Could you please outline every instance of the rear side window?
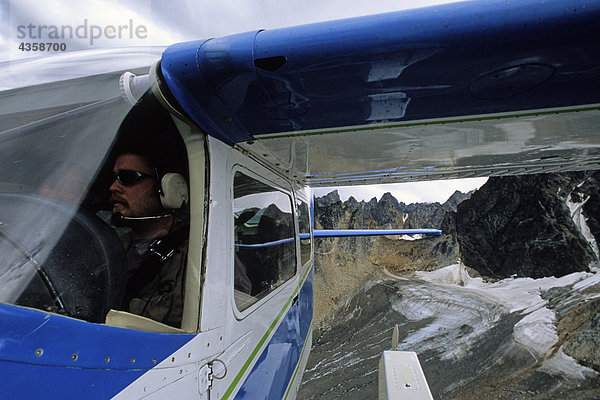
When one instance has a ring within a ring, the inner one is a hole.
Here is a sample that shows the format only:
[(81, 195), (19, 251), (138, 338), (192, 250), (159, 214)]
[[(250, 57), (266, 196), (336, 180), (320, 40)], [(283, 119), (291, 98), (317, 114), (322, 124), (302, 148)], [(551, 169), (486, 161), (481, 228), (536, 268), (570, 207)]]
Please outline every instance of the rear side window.
[(296, 272), (295, 238), (291, 197), (286, 193), (237, 171), (234, 176), (233, 201), (234, 234), (235, 238), (234, 275), (235, 303), (239, 310), (244, 310), (294, 276)]

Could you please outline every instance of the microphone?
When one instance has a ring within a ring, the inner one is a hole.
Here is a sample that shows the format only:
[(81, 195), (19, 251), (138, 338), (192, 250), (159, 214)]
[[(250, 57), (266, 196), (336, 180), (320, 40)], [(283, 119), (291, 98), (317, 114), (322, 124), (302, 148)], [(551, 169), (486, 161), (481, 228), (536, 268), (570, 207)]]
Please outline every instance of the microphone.
[(175, 215), (173, 213), (158, 215), (151, 216), (133, 217), (126, 217), (119, 213), (113, 213), (111, 219), (111, 223), (115, 226), (120, 227), (129, 225), (138, 222), (154, 220), (157, 220), (168, 217)]
[(168, 214), (158, 215), (153, 216), (133, 217), (128, 217), (124, 216), (121, 214), (119, 214), (119, 218), (123, 219), (124, 220), (147, 220), (164, 218), (169, 217), (173, 215), (172, 213)]

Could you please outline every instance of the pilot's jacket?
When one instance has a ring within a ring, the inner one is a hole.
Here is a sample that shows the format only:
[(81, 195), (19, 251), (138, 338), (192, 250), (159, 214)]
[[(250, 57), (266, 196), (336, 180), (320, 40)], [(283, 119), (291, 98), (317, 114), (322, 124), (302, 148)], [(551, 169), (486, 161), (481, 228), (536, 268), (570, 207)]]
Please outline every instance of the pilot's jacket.
[(165, 237), (157, 239), (150, 244), (147, 257), (140, 267), (128, 281), (123, 308), (134, 314), (141, 315), (171, 326), (180, 327), (183, 310), (184, 288), (185, 271), (187, 262), (188, 244), (188, 225), (177, 224), (171, 233)]

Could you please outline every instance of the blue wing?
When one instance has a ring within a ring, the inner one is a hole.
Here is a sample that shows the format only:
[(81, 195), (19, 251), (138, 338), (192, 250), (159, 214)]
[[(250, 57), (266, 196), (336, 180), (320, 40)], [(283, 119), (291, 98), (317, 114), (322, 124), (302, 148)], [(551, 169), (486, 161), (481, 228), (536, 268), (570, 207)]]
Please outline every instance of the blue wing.
[(265, 162), (292, 173), (311, 186), (322, 186), (393, 182), (474, 176), (483, 176), (598, 168), (600, 141), (597, 134), (600, 104), (600, 3), (570, 0), (558, 2), (531, 0), (515, 2), (497, 1), (466, 2), (275, 30), (257, 31), (220, 38), (177, 44), (164, 51), (159, 70), (179, 108), (208, 133), (228, 144), (242, 147)]

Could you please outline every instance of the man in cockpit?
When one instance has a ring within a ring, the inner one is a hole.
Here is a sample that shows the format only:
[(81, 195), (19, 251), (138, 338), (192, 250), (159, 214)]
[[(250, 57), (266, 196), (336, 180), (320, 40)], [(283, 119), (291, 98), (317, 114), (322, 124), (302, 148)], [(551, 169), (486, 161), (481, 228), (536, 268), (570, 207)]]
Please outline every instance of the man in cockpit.
[(117, 157), (112, 170), (115, 177), (110, 185), (112, 212), (112, 223), (117, 226), (128, 226), (132, 231), (122, 240), (127, 251), (128, 279), (123, 309), (175, 327), (180, 327), (183, 308), (185, 268), (187, 260), (188, 236), (189, 229), (187, 219), (181, 210), (165, 209), (161, 202), (161, 172), (169, 169), (169, 165), (162, 165), (150, 155), (133, 150), (125, 150)]

